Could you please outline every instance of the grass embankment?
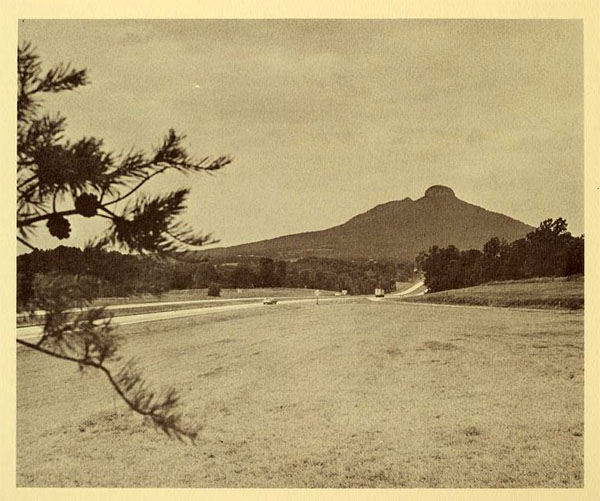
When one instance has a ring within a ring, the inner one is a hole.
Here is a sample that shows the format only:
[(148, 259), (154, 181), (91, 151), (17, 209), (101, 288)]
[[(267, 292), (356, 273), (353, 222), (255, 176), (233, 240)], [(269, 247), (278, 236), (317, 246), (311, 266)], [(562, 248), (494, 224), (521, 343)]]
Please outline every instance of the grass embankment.
[(524, 307), (529, 308), (578, 310), (584, 308), (584, 276), (574, 277), (540, 278), (535, 279), (497, 282), (461, 289), (449, 290), (406, 299), (406, 301), (445, 304), (471, 305), (509, 307)]
[(17, 351), (17, 486), (22, 487), (370, 487), (583, 487), (584, 315), (562, 312), (483, 309), (434, 308), (425, 304), (403, 304), (356, 299), (346, 302), (302, 303), (120, 327), (124, 336), (123, 357), (134, 356), (156, 386), (173, 384), (181, 391), (185, 419), (203, 426), (196, 446), (182, 445), (151, 429), (114, 397), (104, 375), (89, 370), (82, 376), (74, 365), (23, 349)]

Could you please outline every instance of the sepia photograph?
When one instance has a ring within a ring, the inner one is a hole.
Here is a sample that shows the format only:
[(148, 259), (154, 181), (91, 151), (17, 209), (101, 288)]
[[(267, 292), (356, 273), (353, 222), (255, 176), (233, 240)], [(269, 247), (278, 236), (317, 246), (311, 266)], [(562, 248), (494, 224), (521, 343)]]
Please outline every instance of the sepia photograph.
[(463, 489), (584, 488), (584, 474), (584, 248), (584, 24), (582, 19), (225, 19), (55, 19), (19, 18), (16, 71), (16, 488), (107, 488)]

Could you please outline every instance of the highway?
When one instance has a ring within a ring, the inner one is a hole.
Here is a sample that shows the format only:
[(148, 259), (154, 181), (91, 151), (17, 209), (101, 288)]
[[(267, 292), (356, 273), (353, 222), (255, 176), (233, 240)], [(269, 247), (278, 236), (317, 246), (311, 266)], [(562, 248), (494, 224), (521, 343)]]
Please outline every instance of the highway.
[[(175, 310), (124, 315), (112, 317), (112, 325), (125, 325), (171, 319), (174, 319), (246, 309), (276, 307), (276, 305), (264, 305), (261, 298), (237, 298), (218, 300), (196, 300), (142, 303), (114, 305), (105, 308), (109, 310), (117, 310), (122, 309), (173, 306), (211, 302), (217, 302), (222, 303), (214, 306), (204, 306), (199, 308), (179, 309)], [(39, 338), (44, 330), (42, 325), (17, 327), (17, 338), (25, 340)], [(410, 297), (425, 294), (425, 289), (422, 281), (416, 283), (407, 289), (398, 293), (388, 294), (394, 297)], [(363, 296), (327, 296), (319, 298), (319, 302), (340, 301), (364, 297), (371, 300), (380, 300), (380, 298), (374, 298), (370, 295)], [(291, 304), (316, 302), (316, 297), (309, 298), (286, 298), (278, 299), (278, 304)], [(256, 302), (246, 302), (237, 305), (237, 301), (251, 301), (256, 299)], [(37, 313), (43, 315), (43, 311)], [(222, 304), (223, 303), (235, 303), (233, 304)]]
[(408, 288), (404, 290), (397, 292), (386, 294), (389, 296), (396, 297), (400, 296), (405, 297), (410, 297), (424, 295), (428, 288), (424, 285), (424, 281), (421, 280), (415, 283)]
[[(258, 298), (256, 302), (240, 304), (226, 304), (224, 305), (166, 311), (135, 314), (131, 315), (115, 316), (112, 320), (112, 325), (124, 325), (170, 319), (183, 318), (193, 316), (204, 315), (230, 311), (257, 308), (269, 308), (276, 307), (276, 305), (263, 305), (262, 300)], [(30, 339), (39, 338), (43, 331), (43, 327), (39, 324), (34, 326), (17, 327), (17, 339)], [(299, 303), (316, 302), (316, 298), (312, 298), (292, 299), (294, 298), (279, 300), (277, 304), (292, 304)], [(361, 296), (341, 296), (333, 297), (319, 297), (319, 303), (330, 301), (341, 301), (350, 299), (354, 299)], [(163, 305), (166, 303), (146, 303), (145, 306)], [(172, 304), (187, 304), (187, 300), (182, 302), (172, 302)], [(226, 301), (237, 302), (237, 299), (231, 299)]]

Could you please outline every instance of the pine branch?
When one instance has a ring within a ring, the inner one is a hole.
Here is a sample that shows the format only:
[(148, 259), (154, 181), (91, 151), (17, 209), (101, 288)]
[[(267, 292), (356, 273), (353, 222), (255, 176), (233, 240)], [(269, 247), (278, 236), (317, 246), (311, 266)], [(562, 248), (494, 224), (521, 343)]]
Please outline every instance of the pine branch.
[(40, 221), (46, 220), (54, 216), (68, 216), (73, 215), (79, 213), (74, 209), (68, 210), (56, 212), (48, 214), (44, 214), (24, 219), (17, 222), (17, 227), (20, 228), (24, 227), (29, 226)]
[(143, 186), (147, 182), (155, 176), (164, 172), (169, 168), (167, 167), (162, 168), (162, 169), (144, 177), (142, 181), (140, 182), (133, 188), (128, 192), (123, 195), (118, 197), (118, 198), (104, 204), (103, 205), (104, 207), (112, 205), (117, 203), (129, 197)]
[(222, 156), (212, 160), (208, 157), (204, 157), (199, 161), (195, 161), (190, 158), (180, 142), (186, 137), (177, 135), (174, 130), (170, 129), (161, 146), (156, 149), (152, 158), (147, 161), (142, 154), (130, 154), (122, 161), (121, 166), (110, 175), (110, 184), (124, 183), (129, 179), (140, 179), (140, 181), (127, 192), (103, 205), (113, 205), (129, 197), (137, 191), (146, 183), (154, 177), (165, 172), (170, 169), (186, 172), (205, 172), (209, 174), (226, 166), (233, 161), (230, 157)]
[(18, 236), (16, 237), (17, 241), (21, 242), (21, 243), (29, 248), (34, 251), (38, 250), (37, 248), (32, 245), (22, 238)]
[[(146, 389), (140, 374), (135, 369), (131, 361), (123, 367), (117, 377), (101, 362), (95, 362), (86, 357), (75, 357), (54, 351), (18, 338), (17, 343), (30, 349), (58, 359), (75, 363), (80, 367), (92, 367), (103, 372), (116, 392), (131, 410), (151, 420), (154, 425), (169, 436), (173, 435), (180, 440), (187, 437), (193, 443), (197, 436), (199, 430), (187, 427), (181, 424), (181, 415), (173, 412), (180, 401), (174, 389), (170, 388), (162, 399), (157, 401), (153, 393), (149, 393)], [(133, 391), (133, 397), (127, 396)]]
[(70, 65), (59, 64), (48, 70), (44, 78), (40, 79), (38, 85), (30, 93), (47, 92), (60, 92), (66, 90), (71, 90), (77, 87), (88, 84), (87, 73), (87, 69), (77, 70), (70, 69)]
[(32, 175), (32, 176), (23, 181), (17, 185), (17, 187), (19, 190), (26, 185), (31, 182), (36, 180), (37, 179), (37, 175)]
[[(57, 64), (42, 74), (39, 58), (30, 44), (26, 43), (18, 47), (17, 144), (17, 241), (36, 251), (28, 241), (37, 222), (46, 221), (49, 233), (59, 239), (69, 238), (71, 228), (67, 217), (77, 214), (86, 217), (100, 217), (112, 220), (112, 225), (106, 235), (96, 241), (95, 246), (120, 245), (135, 253), (167, 256), (176, 254), (182, 245), (199, 245), (215, 241), (210, 236), (194, 235), (188, 227), (174, 221), (185, 208), (184, 203), (189, 190), (178, 190), (167, 195), (151, 197), (143, 196), (128, 204), (119, 215), (107, 207), (131, 198), (151, 179), (169, 170), (213, 173), (232, 162), (230, 157), (191, 159), (182, 145), (184, 137), (170, 130), (159, 147), (149, 155), (131, 152), (116, 158), (103, 150), (102, 141), (91, 137), (72, 142), (64, 139), (65, 119), (59, 115), (38, 117), (37, 113), (43, 93), (71, 90), (89, 83), (86, 70), (74, 70), (69, 65)], [(21, 345), (53, 357), (77, 363), (80, 368), (91, 367), (103, 371), (114, 389), (131, 409), (149, 419), (156, 426), (169, 435), (194, 440), (197, 432), (181, 425), (181, 416), (175, 412), (178, 402), (176, 391), (170, 388), (161, 399), (148, 390), (141, 375), (132, 363), (127, 363), (116, 376), (105, 364), (106, 360), (116, 361), (117, 343), (111, 333), (110, 319), (104, 318), (102, 308), (90, 308), (78, 315), (70, 309), (74, 303), (86, 303), (98, 287), (90, 287), (64, 276), (53, 278), (40, 273), (34, 280), (32, 308), (37, 307), (46, 310), (44, 332), (37, 344), (16, 340)], [(70, 194), (75, 208), (57, 211), (57, 201)], [(114, 199), (103, 204), (106, 194)]]

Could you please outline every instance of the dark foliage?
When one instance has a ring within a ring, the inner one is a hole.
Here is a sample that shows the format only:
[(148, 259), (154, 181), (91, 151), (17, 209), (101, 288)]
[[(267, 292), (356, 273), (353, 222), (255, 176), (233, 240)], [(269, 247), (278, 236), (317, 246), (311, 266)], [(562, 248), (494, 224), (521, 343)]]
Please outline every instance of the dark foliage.
[(213, 283), (209, 285), (207, 295), (213, 297), (220, 297), (221, 289), (218, 283)]
[(459, 251), (454, 245), (446, 248), (431, 247), (428, 252), (421, 253), (417, 259), (418, 265), (425, 275), (425, 284), (431, 292), (467, 287), (495, 280), (521, 279), (525, 278), (566, 276), (584, 273), (584, 236), (574, 237), (567, 231), (567, 223), (562, 217), (555, 220), (549, 219), (542, 221), (538, 227), (524, 238), (511, 243), (495, 238), (490, 239), (484, 246), (482, 251), (475, 250)]
[(226, 288), (279, 287), (306, 288), (316, 288), (326, 290), (348, 290), (350, 294), (372, 293), (375, 287), (380, 286), (390, 290), (396, 280), (409, 282), (413, 277), (413, 265), (409, 263), (385, 261), (348, 261), (323, 258), (306, 258), (295, 261), (272, 260), (267, 258), (257, 260), (247, 259), (242, 262), (215, 263), (191, 261), (169, 258), (158, 260), (145, 256), (136, 256), (90, 248), (84, 250), (70, 247), (60, 246), (55, 249), (46, 251), (36, 250), (18, 257), (17, 262), (18, 286), (18, 307), (22, 310), (30, 307), (35, 291), (35, 281), (47, 276), (84, 276), (94, 280), (94, 295), (98, 297), (120, 297), (146, 293), (159, 294), (170, 290), (197, 289), (209, 288), (214, 283)]
[[(69, 217), (103, 217), (110, 223), (106, 233), (94, 242), (95, 246), (104, 248), (108, 246), (138, 253), (162, 253), (199, 246), (213, 241), (209, 235), (197, 234), (177, 219), (185, 209), (189, 189), (181, 189), (165, 195), (143, 196), (132, 199), (144, 185), (157, 176), (168, 171), (212, 173), (231, 163), (230, 157), (192, 159), (183, 147), (184, 136), (170, 130), (162, 142), (150, 153), (135, 151), (120, 155), (105, 151), (102, 140), (91, 137), (73, 141), (65, 138), (66, 121), (63, 116), (39, 115), (41, 96), (45, 93), (71, 90), (88, 84), (86, 70), (74, 70), (64, 65), (57, 65), (43, 74), (38, 56), (28, 43), (18, 49), (18, 129), (17, 144), (18, 162), (17, 223), (20, 241), (28, 247), (32, 228), (37, 223), (45, 221), (51, 235), (62, 240), (70, 236)], [(120, 209), (118, 202), (129, 202)]]
[[(194, 439), (196, 431), (183, 426), (176, 410), (179, 398), (172, 387), (160, 398), (147, 387), (139, 371), (130, 360), (119, 368), (108, 364), (118, 362), (117, 343), (110, 322), (101, 309), (88, 307), (94, 295), (106, 293), (111, 283), (119, 283), (119, 293), (127, 290), (128, 278), (134, 278), (129, 287), (155, 291), (172, 286), (154, 276), (145, 276), (146, 270), (161, 274), (144, 261), (145, 270), (140, 269), (139, 257), (103, 253), (98, 250), (111, 247), (132, 253), (166, 256), (213, 241), (209, 235), (196, 234), (178, 219), (185, 209), (189, 189), (182, 189), (163, 195), (140, 195), (139, 190), (155, 177), (168, 171), (213, 173), (231, 162), (229, 157), (191, 159), (182, 145), (184, 137), (170, 130), (162, 142), (150, 153), (133, 151), (119, 156), (105, 150), (102, 140), (92, 137), (70, 140), (65, 138), (66, 120), (61, 116), (40, 113), (43, 94), (73, 90), (88, 84), (86, 70), (76, 70), (60, 63), (43, 72), (39, 58), (32, 46), (26, 43), (18, 47), (17, 62), (18, 89), (17, 104), (17, 240), (35, 252), (18, 260), (18, 302), (22, 307), (45, 311), (44, 333), (35, 344), (18, 338), (20, 345), (57, 358), (77, 363), (80, 368), (92, 367), (104, 372), (114, 389), (132, 410), (144, 416), (167, 434)], [(103, 218), (108, 222), (108, 230), (84, 251), (64, 247), (50, 253), (41, 253), (30, 243), (37, 224), (44, 223), (50, 235), (63, 241), (71, 236), (72, 217)], [(73, 306), (86, 306), (81, 310), (73, 311)]]

